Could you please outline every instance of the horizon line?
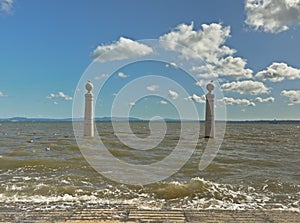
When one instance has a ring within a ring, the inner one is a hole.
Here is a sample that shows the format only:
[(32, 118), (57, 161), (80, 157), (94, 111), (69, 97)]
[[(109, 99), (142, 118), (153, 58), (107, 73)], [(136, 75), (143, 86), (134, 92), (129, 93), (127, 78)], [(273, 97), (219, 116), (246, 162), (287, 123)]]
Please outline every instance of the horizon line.
[[(75, 118), (70, 117), (62, 118), (41, 117), (37, 118), (38, 117), (21, 117), (15, 116), (17, 117), (4, 118), (0, 118), (0, 121), (27, 121), (25, 120), (31, 121), (38, 120), (51, 121), (49, 120), (58, 121), (69, 121), (85, 119), (83, 117)], [(300, 120), (300, 119), (231, 119), (227, 120), (214, 120), (217, 122), (282, 122), (287, 121), (291, 122), (292, 121), (299, 122)], [(128, 119), (134, 119), (129, 121), (151, 121), (151, 120), (152, 119), (146, 119), (138, 117), (114, 117), (105, 116), (101, 117), (95, 117), (94, 120), (96, 121), (100, 121), (102, 120), (95, 120), (98, 119), (108, 119), (103, 121), (109, 121), (109, 119), (116, 119), (112, 121), (124, 121)], [(152, 121), (158, 121), (162, 120), (171, 121), (192, 121), (205, 122), (205, 119), (187, 119), (167, 118), (161, 118), (163, 119), (152, 120)]]

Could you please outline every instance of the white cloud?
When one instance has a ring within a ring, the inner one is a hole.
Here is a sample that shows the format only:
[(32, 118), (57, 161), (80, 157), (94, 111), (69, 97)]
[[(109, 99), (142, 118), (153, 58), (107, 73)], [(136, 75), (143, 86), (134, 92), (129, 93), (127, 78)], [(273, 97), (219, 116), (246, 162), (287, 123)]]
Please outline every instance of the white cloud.
[(224, 45), (228, 37), (230, 37), (230, 27), (223, 27), (219, 24), (213, 23), (209, 25), (205, 24), (202, 25), (202, 30), (194, 30), (194, 24), (192, 23), (189, 25), (183, 24), (179, 25), (176, 29), (160, 37), (160, 39), (163, 43), (167, 49), (174, 50), (181, 52), (185, 57), (189, 58), (196, 55), (191, 55), (190, 49), (194, 50), (200, 57), (211, 62), (215, 62), (219, 59), (216, 59), (228, 55), (232, 55), (236, 51)]
[(119, 71), (118, 76), (122, 78), (127, 78), (129, 76), (125, 74), (126, 73), (120, 72)]
[(206, 79), (214, 79), (219, 77), (220, 76), (216, 73), (208, 73), (204, 74), (198, 74), (197, 77), (203, 79), (201, 78)]
[(54, 101), (53, 103), (54, 105), (58, 105), (58, 102)]
[(245, 81), (240, 81), (228, 83), (226, 83), (221, 86), (223, 90), (228, 91), (235, 91), (241, 94), (249, 94), (256, 95), (260, 94), (269, 93), (269, 88), (264, 85), (264, 83), (256, 81), (247, 80)]
[(255, 77), (258, 79), (264, 80), (268, 80), (272, 82), (280, 82), (284, 80), (285, 78), (290, 80), (299, 79), (300, 79), (300, 69), (295, 68), (287, 65), (288, 64), (282, 63), (274, 63), (271, 65), (265, 70), (258, 72)]
[(196, 85), (200, 87), (204, 87), (208, 82), (209, 81), (200, 80), (196, 82)]
[(164, 105), (167, 104), (168, 104), (168, 102), (163, 100), (162, 99), (159, 103)]
[(6, 95), (2, 92), (0, 90), (0, 97), (3, 97), (8, 96)]
[(273, 97), (264, 98), (264, 99), (260, 97), (256, 97), (255, 101), (262, 103), (267, 102), (274, 102), (275, 100), (275, 98)]
[(11, 13), (13, 9), (14, 0), (0, 0), (0, 11), (6, 13)]
[(292, 90), (286, 91), (288, 90), (284, 90), (281, 92), (281, 96), (282, 95), (288, 98), (290, 102), (289, 105), (300, 104), (300, 90)]
[(122, 37), (117, 41), (109, 45), (102, 45), (98, 46), (93, 52), (92, 55), (94, 59), (103, 62), (108, 61), (119, 60), (135, 58), (144, 56), (149, 54), (153, 52), (152, 48), (144, 44)]
[(49, 99), (51, 99), (56, 97), (57, 96), (53, 93), (52, 93), (48, 96), (46, 97)]
[(131, 102), (128, 104), (132, 107), (135, 106), (135, 102)]
[(67, 95), (63, 92), (58, 92), (58, 94), (56, 94), (52, 93), (47, 96), (48, 99), (60, 98), (67, 101), (72, 100), (72, 97), (71, 97)]
[(146, 87), (147, 90), (152, 92), (156, 91), (159, 87), (158, 85), (151, 85)]
[(251, 78), (253, 77), (252, 73), (254, 72), (250, 69), (246, 68), (246, 64), (247, 64), (246, 60), (240, 57), (235, 57), (229, 56), (225, 58), (221, 58), (220, 60), (213, 64), (207, 64), (197, 67), (193, 67), (192, 70), (193, 71), (199, 72), (198, 77), (207, 79), (212, 78), (216, 78), (220, 76), (236, 78), (236, 79), (247, 78)]
[[(160, 39), (167, 49), (174, 50), (181, 52), (183, 56), (187, 58), (195, 57), (199, 57), (209, 64), (198, 67), (201, 77), (204, 78), (218, 77), (218, 75), (228, 76), (236, 78), (252, 78), (252, 70), (245, 68), (247, 63), (246, 60), (240, 57), (233, 57), (232, 55), (237, 52), (224, 44), (230, 36), (230, 27), (228, 26), (224, 27), (220, 24), (213, 23), (208, 25), (203, 23), (201, 30), (194, 30), (194, 25), (193, 23), (189, 25), (183, 24), (179, 25), (176, 29), (160, 37)], [(196, 54), (191, 53), (192, 49)]]
[(286, 30), (291, 26), (300, 24), (300, 0), (246, 0), (245, 4), (245, 8), (247, 15), (245, 23), (252, 27), (256, 30), (262, 30), (266, 32), (277, 33)]
[(217, 100), (220, 101), (226, 104), (227, 105), (237, 105), (252, 106), (256, 106), (254, 102), (252, 102), (247, 99), (237, 99), (225, 97), (224, 98)]
[(172, 67), (176, 69), (178, 68), (178, 65), (176, 63), (172, 62), (165, 65), (167, 67)]
[(99, 80), (103, 78), (105, 78), (109, 76), (108, 74), (102, 74), (98, 76), (96, 76), (95, 75), (94, 80)]
[(206, 64), (198, 67), (192, 67), (192, 71), (198, 72), (197, 77), (203, 79), (201, 78), (206, 79), (211, 79), (218, 78), (219, 76), (219, 75), (215, 69), (215, 65), (210, 64)]
[(178, 95), (178, 93), (174, 91), (170, 90), (168, 92), (169, 97), (174, 100), (177, 99)]
[(58, 97), (63, 99), (66, 100), (72, 100), (72, 97), (71, 97), (67, 95), (62, 92), (59, 92), (58, 95)]
[(185, 100), (192, 101), (198, 103), (205, 103), (206, 97), (205, 99), (205, 95), (201, 96), (201, 97), (195, 94), (192, 94), (194, 95), (187, 97), (189, 98), (185, 98)]
[(246, 64), (247, 64), (246, 60), (240, 57), (236, 57), (228, 56), (228, 57), (220, 59), (216, 65), (215, 69), (216, 71), (214, 72), (216, 72), (223, 76), (227, 76), (239, 79), (240, 78), (252, 78), (252, 70), (250, 69), (245, 68)]

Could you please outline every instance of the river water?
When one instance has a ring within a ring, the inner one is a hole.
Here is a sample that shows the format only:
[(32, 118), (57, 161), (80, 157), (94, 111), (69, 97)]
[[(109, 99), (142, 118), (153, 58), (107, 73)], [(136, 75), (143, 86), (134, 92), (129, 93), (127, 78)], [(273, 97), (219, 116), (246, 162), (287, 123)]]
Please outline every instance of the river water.
[[(138, 208), (147, 209), (238, 209), (288, 209), (300, 212), (300, 123), (283, 124), (251, 123), (227, 123), (224, 140), (215, 158), (207, 168), (200, 171), (198, 167), (200, 158), (208, 140), (199, 135), (198, 143), (192, 156), (180, 170), (165, 180), (147, 185), (132, 185), (122, 184), (108, 179), (97, 172), (85, 159), (77, 145), (73, 132), (72, 123), (68, 122), (0, 122), (0, 203), (8, 205), (18, 205), (27, 209), (34, 208), (57, 208), (105, 205), (131, 205)], [(170, 153), (178, 141), (181, 127), (180, 123), (167, 123), (168, 130), (163, 141), (154, 150), (141, 150), (137, 151), (124, 145), (118, 139), (112, 127), (111, 123), (107, 122), (96, 123), (101, 138), (111, 153), (120, 159), (135, 164), (146, 164), (161, 160)], [(149, 133), (148, 122), (132, 122), (131, 126), (135, 134), (140, 137), (146, 137)], [(113, 168), (115, 163), (109, 163), (107, 168)], [(191, 131), (196, 123), (191, 123)]]

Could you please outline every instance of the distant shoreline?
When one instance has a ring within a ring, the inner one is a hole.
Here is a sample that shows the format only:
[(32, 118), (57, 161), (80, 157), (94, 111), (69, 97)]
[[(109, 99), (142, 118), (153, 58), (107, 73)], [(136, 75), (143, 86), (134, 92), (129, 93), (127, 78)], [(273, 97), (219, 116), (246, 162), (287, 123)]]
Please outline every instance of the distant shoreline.
[[(76, 119), (68, 118), (57, 119), (55, 118), (34, 118), (18, 117), (14, 117), (12, 118), (0, 118), (0, 122), (71, 122), (73, 121), (77, 122), (83, 121), (83, 118), (74, 118)], [(220, 120), (216, 120), (217, 123), (222, 123), (224, 122), (233, 124), (237, 123), (238, 124), (246, 123), (253, 124), (292, 124), (299, 123), (300, 125), (300, 120), (279, 120), (273, 119), (275, 120), (226, 120), (228, 121)], [(95, 117), (95, 122), (127, 122), (129, 119), (129, 122), (149, 122), (150, 120), (136, 118), (131, 117), (129, 118), (122, 118), (118, 117), (114, 118), (106, 117), (97, 117), (96, 119)], [(177, 123), (181, 122), (181, 120), (175, 119), (165, 119), (164, 121), (168, 123)], [(203, 123), (206, 121), (202, 120), (182, 120), (182, 122), (196, 122)], [(156, 122), (160, 122), (163, 120), (156, 120), (157, 121)], [(155, 122), (155, 120), (151, 120), (151, 121)]]

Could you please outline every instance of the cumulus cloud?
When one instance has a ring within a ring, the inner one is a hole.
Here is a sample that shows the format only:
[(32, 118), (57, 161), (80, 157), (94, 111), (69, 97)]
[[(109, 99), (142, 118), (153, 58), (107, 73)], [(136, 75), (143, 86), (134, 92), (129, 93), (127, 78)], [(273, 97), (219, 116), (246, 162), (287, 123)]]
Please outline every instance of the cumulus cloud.
[(168, 96), (172, 99), (174, 100), (177, 99), (178, 95), (178, 93), (174, 91), (170, 90), (168, 92)]
[(146, 87), (147, 90), (152, 92), (156, 91), (159, 87), (158, 85), (151, 85)]
[(206, 97), (205, 99), (205, 95), (201, 96), (201, 97), (195, 94), (192, 94), (194, 95), (187, 97), (189, 98), (184, 98), (186, 99), (184, 100), (191, 101), (198, 103), (205, 103)]
[(300, 69), (299, 69), (289, 66), (285, 63), (274, 63), (271, 65), (265, 70), (258, 72), (255, 77), (258, 79), (264, 80), (268, 80), (272, 82), (280, 82), (284, 80), (285, 79), (293, 80), (296, 79), (300, 79)]
[(276, 33), (287, 30), (291, 26), (300, 24), (300, 0), (246, 0), (245, 4), (245, 8), (247, 16), (245, 23), (257, 30), (261, 30), (272, 33)]
[(255, 103), (250, 101), (247, 99), (237, 99), (226, 97), (224, 97), (224, 98), (217, 100), (222, 102), (225, 103), (227, 105), (237, 105), (252, 106), (256, 106), (256, 104)]
[(189, 25), (183, 24), (179, 25), (176, 29), (160, 37), (160, 39), (163, 43), (167, 49), (174, 50), (181, 52), (184, 56), (188, 58), (196, 55), (191, 55), (189, 50), (186, 49), (191, 49), (195, 51), (197, 55), (209, 61), (215, 61), (219, 58), (225, 55), (230, 55), (236, 52), (232, 49), (224, 45), (228, 37), (230, 37), (230, 27), (223, 27), (219, 24), (213, 23), (209, 25), (205, 24), (202, 25), (202, 30), (194, 30), (194, 24), (192, 23)]
[(3, 97), (8, 96), (6, 95), (2, 92), (0, 90), (0, 97)]
[(237, 57), (229, 56), (225, 58), (221, 58), (220, 60), (213, 64), (207, 64), (197, 67), (193, 67), (192, 69), (193, 71), (197, 71), (199, 72), (198, 77), (203, 78), (209, 79), (210, 78), (216, 78), (220, 76), (229, 77), (238, 79), (247, 78), (251, 78), (253, 77), (252, 73), (254, 72), (250, 69), (245, 67), (247, 63), (246, 60), (240, 57)]
[(274, 102), (275, 100), (275, 98), (273, 97), (264, 98), (264, 99), (260, 97), (256, 97), (255, 101), (260, 102), (258, 103), (270, 102)]
[(236, 57), (228, 56), (228, 57), (220, 59), (221, 60), (217, 62), (215, 68), (214, 68), (216, 73), (218, 73), (223, 76), (227, 76), (239, 79), (242, 78), (252, 78), (252, 73), (253, 71), (251, 69), (245, 68), (247, 63), (246, 60), (240, 57)]
[(290, 102), (289, 105), (300, 104), (300, 90), (292, 90), (286, 91), (288, 90), (283, 90), (281, 93), (281, 95), (286, 97), (288, 98)]
[(196, 67), (192, 67), (191, 71), (198, 72), (197, 77), (203, 79), (212, 79), (217, 78), (219, 77), (219, 73), (216, 70), (216, 69), (215, 65), (210, 64), (206, 64), (201, 66)]
[(67, 95), (63, 92), (58, 92), (58, 94), (56, 94), (52, 93), (47, 96), (48, 99), (60, 98), (67, 101), (72, 100), (72, 97), (71, 97)]
[[(240, 57), (235, 57), (231, 56), (237, 51), (225, 45), (226, 41), (230, 36), (230, 27), (226, 26), (224, 27), (220, 24), (213, 23), (208, 25), (203, 23), (200, 30), (194, 30), (194, 24), (192, 23), (189, 25), (183, 24), (179, 25), (176, 29), (160, 37), (160, 39), (167, 49), (181, 52), (183, 56), (187, 58), (196, 57), (202, 58), (208, 65), (204, 65), (197, 68), (201, 74), (203, 78), (210, 78), (211, 76), (215, 77), (219, 74), (221, 75), (239, 78), (252, 78), (252, 70), (245, 68), (247, 63), (246, 60)], [(191, 53), (192, 49), (195, 53)]]
[(117, 60), (129, 59), (134, 58), (141, 57), (152, 53), (153, 49), (150, 47), (144, 44), (122, 37), (117, 41), (109, 45), (101, 45), (96, 48), (93, 52), (92, 55), (94, 60), (97, 60), (103, 62)]
[(127, 78), (129, 76), (125, 74), (126, 73), (120, 72), (119, 71), (118, 76), (122, 78)]
[(200, 80), (196, 82), (196, 85), (200, 87), (204, 87), (208, 82), (203, 80)]
[(192, 70), (193, 71), (199, 72), (198, 77), (207, 79), (212, 78), (216, 78), (220, 76), (229, 77), (238, 79), (247, 78), (251, 78), (253, 77), (252, 73), (254, 72), (250, 69), (246, 68), (246, 64), (247, 64), (246, 60), (240, 57), (237, 57), (229, 56), (225, 58), (221, 58), (220, 60), (213, 64), (207, 64), (197, 67), (193, 67)]
[(13, 9), (13, 6), (14, 0), (0, 0), (0, 11), (4, 13), (11, 13)]
[(163, 100), (162, 99), (159, 103), (164, 105), (167, 104), (168, 104), (168, 102)]
[(260, 94), (269, 93), (269, 88), (264, 85), (264, 83), (256, 81), (247, 80), (245, 81), (240, 81), (228, 83), (226, 83), (221, 86), (223, 90), (228, 91), (233, 91), (237, 92), (241, 94), (249, 94), (256, 95)]

